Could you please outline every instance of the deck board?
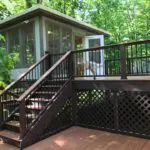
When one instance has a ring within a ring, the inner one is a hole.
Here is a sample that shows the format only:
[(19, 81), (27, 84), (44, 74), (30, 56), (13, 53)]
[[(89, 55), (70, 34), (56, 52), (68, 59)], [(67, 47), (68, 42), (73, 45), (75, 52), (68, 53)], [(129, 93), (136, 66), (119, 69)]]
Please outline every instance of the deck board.
[(77, 127), (72, 127), (51, 137), (46, 139), (27, 148), (24, 150), (35, 150), (33, 149), (40, 150), (42, 149), (47, 150), (150, 150), (150, 140), (139, 138), (122, 135), (117, 134), (113, 134), (108, 132), (101, 131), (89, 129)]
[[(73, 150), (150, 150), (150, 140), (146, 139), (133, 137), (129, 136), (111, 133), (103, 131), (96, 130), (83, 128), (79, 127), (72, 127), (59, 133), (46, 139), (26, 148), (25, 150)], [(19, 149), (1, 142), (0, 145), (0, 150), (19, 150)]]
[[(76, 77), (75, 80), (121, 80), (121, 77), (117, 76), (118, 77), (107, 77), (101, 76), (103, 77), (96, 77), (96, 79), (95, 79), (92, 77)], [(150, 80), (150, 76), (127, 76), (127, 80)]]

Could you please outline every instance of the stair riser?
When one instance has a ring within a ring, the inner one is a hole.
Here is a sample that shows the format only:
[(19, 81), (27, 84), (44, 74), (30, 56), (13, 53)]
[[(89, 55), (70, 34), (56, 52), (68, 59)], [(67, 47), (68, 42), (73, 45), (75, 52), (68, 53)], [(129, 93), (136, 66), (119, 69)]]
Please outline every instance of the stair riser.
[(59, 90), (61, 88), (59, 87), (42, 87), (38, 90), (41, 91), (51, 91), (55, 92)]
[(5, 136), (0, 135), (0, 137), (3, 141), (5, 143), (16, 146), (16, 147), (20, 148), (20, 142), (9, 138), (7, 137), (3, 137)]
[(37, 110), (39, 109), (27, 109), (27, 113), (30, 113), (28, 114), (32, 113), (38, 115), (40, 111), (44, 110), (43, 109)]
[(5, 124), (4, 127), (4, 128), (9, 130), (12, 131), (19, 133), (20, 132), (20, 128), (18, 127)]
[(53, 95), (54, 97), (54, 94), (53, 94), (40, 94), (36, 93), (32, 95), (32, 98), (39, 98), (39, 101), (41, 97), (42, 98), (51, 99)]
[[(12, 120), (17, 121), (21, 120), (20, 119), (20, 117), (18, 116), (12, 116)], [(27, 119), (31, 122), (33, 119), (34, 118), (29, 118)]]
[(45, 103), (43, 100), (43, 102), (39, 100), (40, 101), (34, 101), (36, 102), (32, 101), (30, 105), (32, 105), (34, 107), (44, 107), (49, 103), (45, 101)]
[(48, 82), (47, 80), (45, 84), (48, 85), (62, 85), (66, 82), (64, 81), (54, 81), (48, 80)]

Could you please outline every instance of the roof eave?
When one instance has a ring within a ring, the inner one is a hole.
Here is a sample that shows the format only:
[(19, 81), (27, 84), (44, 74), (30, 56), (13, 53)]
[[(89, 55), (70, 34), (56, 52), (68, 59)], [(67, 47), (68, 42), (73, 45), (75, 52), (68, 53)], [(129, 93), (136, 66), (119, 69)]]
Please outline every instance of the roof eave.
[(41, 15), (53, 18), (53, 19), (58, 20), (64, 23), (67, 23), (71, 25), (88, 31), (89, 32), (96, 34), (102, 34), (106, 36), (110, 36), (111, 34), (108, 32), (98, 28), (92, 26), (88, 24), (81, 21), (78, 21), (71, 17), (65, 15), (57, 11), (44, 7), (40, 5), (38, 5), (36, 6), (31, 8), (26, 11), (25, 11), (14, 16), (10, 17), (7, 19), (3, 21), (0, 21), (0, 30), (4, 28), (8, 28), (6, 27), (13, 25), (17, 23), (19, 23), (25, 20), (27, 20), (36, 16)]

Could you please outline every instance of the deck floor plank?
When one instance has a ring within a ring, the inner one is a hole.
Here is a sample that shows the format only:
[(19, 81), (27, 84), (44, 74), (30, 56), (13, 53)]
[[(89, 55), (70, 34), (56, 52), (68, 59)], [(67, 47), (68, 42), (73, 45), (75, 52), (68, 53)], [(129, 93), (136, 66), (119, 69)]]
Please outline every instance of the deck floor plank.
[[(150, 140), (146, 139), (133, 137), (129, 136), (111, 133), (103, 131), (96, 130), (83, 128), (79, 127), (72, 127), (59, 133), (46, 139), (26, 148), (25, 150), (73, 150), (150, 150)], [(0, 143), (0, 150), (20, 150), (12, 146), (2, 143)]]
[(41, 149), (48, 150), (150, 150), (150, 140), (139, 138), (124, 135), (109, 133), (110, 132), (101, 131), (90, 129), (83, 128), (79, 127), (72, 127), (53, 136), (48, 138), (29, 147), (24, 150), (34, 150), (36, 147), (36, 150), (43, 150)]
[[(76, 77), (75, 80), (121, 80), (121, 77), (117, 76), (111, 77), (101, 76), (103, 77), (96, 77), (95, 79), (92, 77)], [(150, 76), (127, 76), (127, 80), (150, 80)]]

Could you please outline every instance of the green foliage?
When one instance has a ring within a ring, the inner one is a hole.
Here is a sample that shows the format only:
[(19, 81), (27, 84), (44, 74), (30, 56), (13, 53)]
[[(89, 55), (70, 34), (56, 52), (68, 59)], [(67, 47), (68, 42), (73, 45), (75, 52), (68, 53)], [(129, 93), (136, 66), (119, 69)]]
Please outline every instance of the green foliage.
[(6, 84), (4, 82), (0, 81), (0, 94), (2, 89), (3, 90), (6, 86)]

